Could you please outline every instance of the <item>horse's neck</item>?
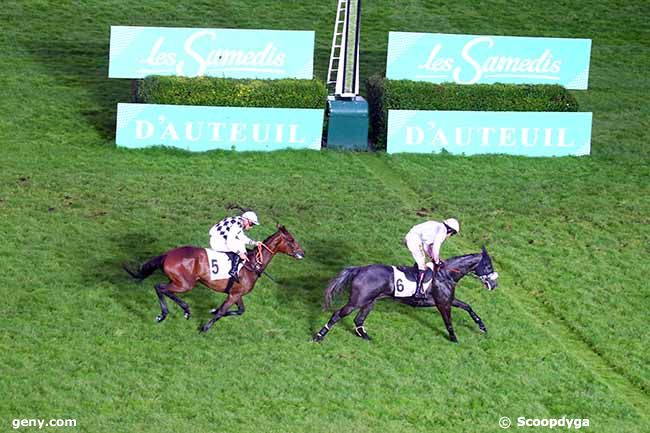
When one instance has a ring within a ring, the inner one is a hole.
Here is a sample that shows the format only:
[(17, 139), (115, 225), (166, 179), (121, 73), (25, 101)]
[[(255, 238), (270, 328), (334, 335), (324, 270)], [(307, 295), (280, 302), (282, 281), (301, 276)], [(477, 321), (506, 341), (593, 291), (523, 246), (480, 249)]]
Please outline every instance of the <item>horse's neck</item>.
[(482, 256), (479, 252), (478, 254), (472, 254), (463, 256), (455, 257), (446, 261), (446, 268), (454, 278), (457, 281), (464, 277), (467, 273), (471, 272), (477, 268)]

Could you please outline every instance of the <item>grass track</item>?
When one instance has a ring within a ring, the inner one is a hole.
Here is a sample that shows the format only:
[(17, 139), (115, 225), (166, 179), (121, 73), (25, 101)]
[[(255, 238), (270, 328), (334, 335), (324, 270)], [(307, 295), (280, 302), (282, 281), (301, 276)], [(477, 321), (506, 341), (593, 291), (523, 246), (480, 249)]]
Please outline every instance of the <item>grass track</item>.
[[(520, 298), (522, 294), (516, 291), (510, 291), (508, 295), (509, 300), (517, 310), (526, 315), (539, 329), (548, 334), (549, 338), (566, 351), (587, 369), (595, 373), (600, 382), (609, 386), (614, 394), (621, 396), (630, 404), (635, 407), (644, 420), (648, 421), (647, 415), (650, 411), (650, 402), (647, 398), (647, 394), (636, 387), (634, 378), (630, 376), (626, 370), (619, 365), (613, 364), (608, 356), (601, 354), (595, 344), (584, 336), (575, 326), (560, 315), (551, 307), (530, 297)], [(405, 204), (410, 204), (413, 209), (420, 200), (414, 190), (410, 188), (401, 180), (407, 178), (407, 173), (402, 172), (401, 176), (394, 174), (400, 172), (387, 159), (375, 158), (367, 165), (372, 173), (382, 172), (390, 174), (381, 181), (385, 186), (392, 187)]]

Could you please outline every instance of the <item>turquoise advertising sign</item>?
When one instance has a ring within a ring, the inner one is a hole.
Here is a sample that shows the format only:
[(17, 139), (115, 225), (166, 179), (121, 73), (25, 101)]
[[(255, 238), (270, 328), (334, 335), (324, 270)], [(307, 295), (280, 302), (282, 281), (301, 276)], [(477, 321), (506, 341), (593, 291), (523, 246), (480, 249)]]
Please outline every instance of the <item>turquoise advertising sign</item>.
[(191, 151), (204, 151), (218, 149), (245, 151), (267, 151), (290, 148), (303, 149), (320, 149), (323, 124), (324, 110), (310, 109), (215, 107), (119, 103), (117, 115), (116, 144), (121, 147), (132, 148), (140, 148), (160, 145), (180, 148)]
[(313, 73), (314, 31), (295, 31), (173, 28), (111, 26), (110, 47), (109, 78), (143, 78), (150, 75), (205, 76), (270, 79), (285, 78), (312, 79)]
[(587, 89), (588, 84), (591, 44), (591, 39), (576, 39), (529, 37), (487, 36), (392, 32), (389, 35), (386, 78), (396, 80), (403, 79), (436, 83), (453, 82), (460, 84), (491, 83), (531, 84), (558, 84), (570, 89)]
[(388, 123), (387, 152), (392, 153), (408, 152), (413, 153), (438, 153), (444, 150), (453, 154), (501, 154), (535, 156), (551, 156), (586, 155), (590, 153), (592, 113), (524, 112), (490, 112), (389, 110)]

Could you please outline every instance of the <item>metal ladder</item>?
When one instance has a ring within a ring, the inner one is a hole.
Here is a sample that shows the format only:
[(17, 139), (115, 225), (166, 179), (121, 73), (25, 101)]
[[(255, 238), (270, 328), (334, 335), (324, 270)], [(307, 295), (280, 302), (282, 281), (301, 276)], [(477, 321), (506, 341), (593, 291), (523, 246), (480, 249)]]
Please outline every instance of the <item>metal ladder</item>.
[(334, 29), (331, 52), (328, 70), (327, 87), (334, 85), (335, 87), (339, 79), (339, 72), (345, 73), (340, 67), (347, 54), (345, 44), (344, 38), (347, 33), (348, 0), (339, 0), (338, 3)]

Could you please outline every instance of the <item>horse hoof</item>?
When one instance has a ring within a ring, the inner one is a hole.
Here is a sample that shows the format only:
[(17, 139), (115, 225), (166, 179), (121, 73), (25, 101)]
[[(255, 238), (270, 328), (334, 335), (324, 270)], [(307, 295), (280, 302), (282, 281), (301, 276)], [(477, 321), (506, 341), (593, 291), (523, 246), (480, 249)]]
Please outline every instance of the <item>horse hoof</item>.
[(369, 341), (371, 340), (371, 338), (365, 331), (361, 331), (355, 330), (355, 333), (356, 335), (364, 340)]
[(211, 314), (215, 314), (218, 310), (217, 308), (214, 308), (210, 310), (210, 312)]
[(458, 339), (454, 336), (452, 337), (450, 337), (450, 341), (454, 343), (458, 343)]
[(184, 315), (185, 319), (188, 320), (190, 319), (191, 314), (188, 312), (187, 311)]
[(370, 341), (371, 339), (369, 335), (367, 333), (364, 326), (362, 325), (355, 327), (355, 335), (367, 341)]
[(487, 330), (484, 326), (483, 328), (480, 328), (480, 332), (484, 334), (487, 334)]
[(166, 316), (160, 315), (159, 314), (156, 318), (156, 322), (159, 323), (160, 323), (165, 320)]
[(324, 337), (319, 334), (316, 334), (312, 337), (311, 342), (318, 343), (322, 342)]
[(203, 325), (199, 330), (200, 333), (206, 333), (209, 329), (210, 328), (205, 325)]

